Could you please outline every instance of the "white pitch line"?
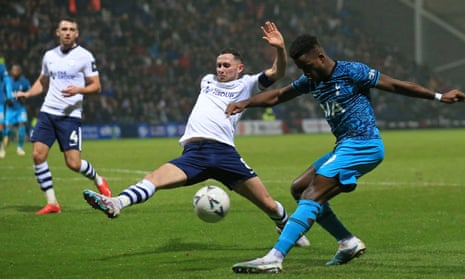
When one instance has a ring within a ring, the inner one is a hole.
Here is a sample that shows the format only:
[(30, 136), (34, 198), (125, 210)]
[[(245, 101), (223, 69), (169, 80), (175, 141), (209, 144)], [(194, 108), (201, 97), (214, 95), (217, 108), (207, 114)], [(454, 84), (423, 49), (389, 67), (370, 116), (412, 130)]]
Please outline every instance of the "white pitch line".
[[(362, 181), (357, 184), (360, 185), (366, 185), (389, 186), (413, 186), (434, 187), (455, 186), (453, 187), (465, 186), (464, 184), (456, 183), (432, 182), (416, 182), (416, 183), (397, 181), (392, 181), (366, 182)], [(119, 169), (113, 168), (99, 168), (98, 171), (102, 173), (116, 173), (125, 174), (144, 175), (150, 172), (146, 170)], [(30, 180), (33, 176), (32, 171), (32, 167), (24, 167), (4, 166), (0, 166), (0, 170), (4, 169), (9, 170), (27, 169), (31, 170), (31, 177), (23, 177), (9, 176), (4, 174), (0, 175), (0, 181), (15, 180)], [(264, 184), (271, 183), (276, 183), (290, 185), (292, 179), (286, 180), (269, 180), (263, 179)], [(75, 181), (82, 180), (82, 177), (77, 176), (73, 178), (62, 178), (55, 176), (52, 178), (59, 181), (64, 180), (71, 180)], [(124, 177), (113, 176), (103, 175), (112, 180), (125, 180), (129, 177), (123, 176)], [(51, 167), (53, 174), (53, 169), (58, 169), (63, 170), (68, 168), (61, 166), (57, 167)]]
[[(143, 170), (137, 170), (125, 169), (105, 168), (98, 168), (97, 172), (98, 171), (106, 172), (123, 173), (145, 174), (149, 173), (151, 171)], [(28, 169), (32, 171), (33, 167), (32, 166), (28, 167), (24, 167), (6, 166), (0, 166), (0, 170), (2, 169), (11, 170)], [(56, 169), (63, 170), (68, 169), (67, 167), (59, 166), (55, 167), (54, 165), (50, 168), (52, 171)]]
[(152, 171), (138, 170), (122, 169), (118, 169), (110, 168), (112, 169), (104, 168), (100, 168), (98, 169), (107, 172), (125, 173), (143, 174), (144, 175), (151, 172)]
[[(423, 182), (425, 183), (418, 182), (414, 183), (408, 182), (395, 181), (397, 182), (384, 182), (380, 181), (382, 182), (358, 182), (357, 186), (358, 185), (368, 185), (385, 186), (415, 186), (432, 187), (437, 186), (435, 187), (448, 186), (454, 186), (456, 187), (461, 186), (465, 186), (464, 184), (455, 183), (431, 182)], [(292, 180), (267, 180), (263, 179), (264, 184), (271, 183), (278, 183), (289, 184), (289, 187)]]
[[(22, 181), (31, 180), (31, 179), (35, 180), (33, 173), (32, 167), (0, 166), (0, 181), (20, 180)], [(151, 171), (137, 170), (124, 169), (104, 168), (99, 168), (98, 171), (101, 172), (104, 177), (110, 177), (112, 181), (121, 181), (129, 179), (127, 176), (118, 176), (110, 175), (112, 176), (104, 175), (102, 173), (133, 174), (138, 176), (135, 178), (143, 178), (141, 177)], [(53, 174), (53, 170), (68, 170), (68, 167), (59, 166), (57, 167), (51, 167), (54, 182), (55, 181), (80, 181), (84, 178), (78, 175), (78, 176), (70, 178), (69, 177), (65, 178), (60, 177)], [(32, 176), (28, 177), (18, 177), (14, 175), (14, 170), (30, 170)], [(10, 176), (7, 174), (2, 173), (2, 170), (12, 171), (12, 175)]]

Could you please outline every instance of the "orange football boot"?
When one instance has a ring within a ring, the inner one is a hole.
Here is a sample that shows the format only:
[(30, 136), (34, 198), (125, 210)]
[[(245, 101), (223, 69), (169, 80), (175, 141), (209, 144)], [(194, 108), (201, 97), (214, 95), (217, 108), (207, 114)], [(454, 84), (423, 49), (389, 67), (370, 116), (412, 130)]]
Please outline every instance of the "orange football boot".
[(59, 204), (48, 204), (41, 209), (34, 214), (39, 215), (40, 215), (56, 213), (61, 213), (61, 208)]
[(108, 197), (112, 197), (112, 193), (105, 178), (101, 177), (102, 181), (103, 182), (99, 185), (97, 187), (100, 193), (101, 194)]

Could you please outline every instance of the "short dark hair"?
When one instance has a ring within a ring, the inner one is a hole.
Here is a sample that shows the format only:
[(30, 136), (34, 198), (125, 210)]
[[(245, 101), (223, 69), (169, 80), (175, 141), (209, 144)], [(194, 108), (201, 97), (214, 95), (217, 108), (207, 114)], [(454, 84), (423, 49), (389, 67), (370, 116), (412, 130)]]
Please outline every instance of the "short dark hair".
[(234, 57), (236, 59), (242, 62), (243, 62), (243, 59), (241, 54), (240, 53), (240, 52), (233, 48), (225, 48), (220, 51), (219, 55), (226, 54), (232, 54)]
[(64, 17), (62, 18), (58, 21), (57, 26), (59, 26), (62, 21), (66, 21), (68, 22), (75, 23), (77, 27), (78, 25), (78, 24), (77, 20), (71, 17)]
[(316, 36), (305, 34), (306, 35), (301, 35), (296, 38), (292, 43), (289, 50), (289, 54), (292, 59), (297, 59), (302, 55), (306, 53), (315, 48), (320, 47), (320, 44)]

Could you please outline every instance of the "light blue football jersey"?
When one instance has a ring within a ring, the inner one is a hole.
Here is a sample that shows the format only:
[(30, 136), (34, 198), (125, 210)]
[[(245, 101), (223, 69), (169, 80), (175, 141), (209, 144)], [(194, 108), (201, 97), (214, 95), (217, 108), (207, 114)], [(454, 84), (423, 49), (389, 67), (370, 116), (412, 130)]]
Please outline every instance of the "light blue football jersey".
[(325, 113), (325, 117), (331, 128), (332, 132), (335, 136), (338, 143), (346, 138), (359, 139), (373, 139), (380, 138), (380, 134), (376, 124), (376, 120), (373, 108), (370, 99), (370, 89), (376, 86), (382, 73), (359, 62), (336, 61), (336, 65), (328, 80), (318, 82), (314, 81), (303, 75), (292, 83), (292, 87), (300, 93), (307, 94), (312, 94), (314, 98), (320, 105)]

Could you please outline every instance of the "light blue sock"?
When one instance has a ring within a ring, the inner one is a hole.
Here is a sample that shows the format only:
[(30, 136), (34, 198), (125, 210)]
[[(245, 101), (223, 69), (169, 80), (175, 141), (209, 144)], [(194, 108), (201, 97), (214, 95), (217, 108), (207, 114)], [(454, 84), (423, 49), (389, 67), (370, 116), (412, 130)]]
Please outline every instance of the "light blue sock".
[(285, 256), (286, 256), (297, 240), (308, 231), (313, 224), (319, 214), (321, 208), (320, 204), (314, 201), (310, 200), (300, 200), (297, 207), (296, 211), (291, 215), (282, 232), (274, 248), (279, 251)]
[(18, 147), (22, 149), (24, 145), (25, 140), (26, 130), (24, 125), (19, 125), (18, 130)]
[(349, 238), (353, 236), (347, 229), (340, 221), (334, 213), (328, 202), (323, 204), (321, 209), (320, 214), (317, 219), (317, 223), (327, 231), (338, 241)]

